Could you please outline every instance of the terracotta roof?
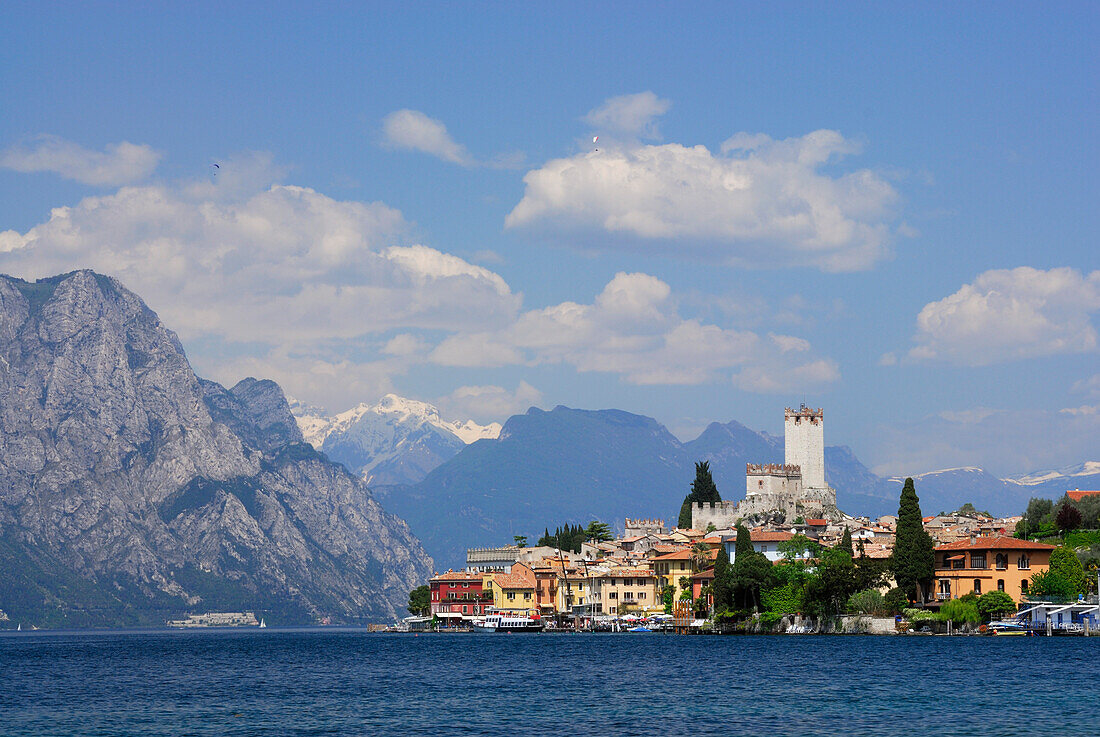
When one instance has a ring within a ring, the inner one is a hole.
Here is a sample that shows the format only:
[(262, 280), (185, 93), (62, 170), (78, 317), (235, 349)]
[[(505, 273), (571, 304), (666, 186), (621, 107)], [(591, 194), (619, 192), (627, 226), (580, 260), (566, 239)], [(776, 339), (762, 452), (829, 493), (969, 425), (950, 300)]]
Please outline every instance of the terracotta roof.
[(1057, 546), (1003, 536), (976, 537), (972, 543), (969, 538), (935, 547), (936, 551), (965, 550), (969, 549), (980, 550), (1009, 549), (1014, 550), (1018, 549), (1035, 550), (1054, 550)]
[(442, 574), (438, 574), (429, 579), (432, 581), (460, 581), (464, 582), (481, 581), (481, 573), (469, 573), (462, 571), (449, 571)]
[[(656, 561), (683, 560), (690, 560), (694, 556), (691, 550), (685, 549), (655, 557), (651, 560)], [(707, 551), (707, 557), (712, 560), (716, 558), (718, 551), (717, 549), (711, 549)]]
[(751, 531), (750, 536), (751, 542), (781, 542), (790, 540), (794, 537), (793, 533), (780, 531)]
[(829, 522), (825, 519), (821, 519), (816, 518), (812, 519), (807, 519), (805, 524), (812, 526), (826, 526)]
[(1087, 496), (1100, 495), (1100, 490), (1074, 490), (1065, 492), (1069, 498), (1074, 501), (1078, 501)]
[(682, 544), (658, 544), (653, 546), (652, 550), (661, 553), (668, 553), (686, 550), (688, 549)]
[(696, 573), (691, 576), (692, 579), (713, 579), (715, 575), (714, 568), (709, 568), (705, 570)]

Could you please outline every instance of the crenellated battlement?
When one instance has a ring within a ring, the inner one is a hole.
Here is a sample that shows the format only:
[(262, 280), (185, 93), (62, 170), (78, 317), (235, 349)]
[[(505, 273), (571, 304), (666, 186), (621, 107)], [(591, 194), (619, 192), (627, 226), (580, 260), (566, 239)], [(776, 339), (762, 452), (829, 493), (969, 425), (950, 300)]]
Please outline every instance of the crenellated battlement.
[(777, 476), (784, 476), (788, 478), (801, 477), (801, 467), (796, 464), (780, 464), (776, 463), (762, 464), (756, 464), (748, 463), (746, 466), (746, 474), (750, 476), (758, 475)]
[(823, 420), (823, 408), (814, 409), (802, 404), (797, 410), (790, 408), (785, 408), (785, 420), (793, 420), (797, 422), (802, 420), (819, 421)]

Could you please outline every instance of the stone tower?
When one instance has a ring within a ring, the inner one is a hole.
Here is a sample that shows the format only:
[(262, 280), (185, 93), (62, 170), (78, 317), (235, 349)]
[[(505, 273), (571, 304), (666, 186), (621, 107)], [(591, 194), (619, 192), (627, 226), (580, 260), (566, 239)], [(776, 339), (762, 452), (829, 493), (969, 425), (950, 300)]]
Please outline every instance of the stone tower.
[(801, 470), (801, 481), (803, 489), (826, 489), (824, 460), (823, 423), (823, 408), (813, 409), (802, 404), (798, 410), (785, 408), (785, 464), (799, 466)]

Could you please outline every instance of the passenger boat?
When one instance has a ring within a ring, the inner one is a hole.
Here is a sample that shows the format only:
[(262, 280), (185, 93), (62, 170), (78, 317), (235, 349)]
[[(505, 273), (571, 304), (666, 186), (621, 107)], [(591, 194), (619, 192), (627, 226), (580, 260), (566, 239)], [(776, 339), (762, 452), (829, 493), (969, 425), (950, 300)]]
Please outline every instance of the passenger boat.
[(484, 633), (521, 632), (539, 632), (543, 630), (544, 624), (541, 619), (523, 615), (500, 613), (490, 613), (485, 616), (483, 621), (474, 623), (474, 631)]

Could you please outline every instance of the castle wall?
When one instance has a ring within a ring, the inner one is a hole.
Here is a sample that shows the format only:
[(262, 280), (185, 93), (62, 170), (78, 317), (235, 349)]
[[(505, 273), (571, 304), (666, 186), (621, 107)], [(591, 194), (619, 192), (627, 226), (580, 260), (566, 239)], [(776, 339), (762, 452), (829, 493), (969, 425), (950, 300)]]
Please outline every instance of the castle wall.
[(753, 497), (759, 495), (784, 494), (797, 497), (802, 492), (802, 478), (800, 468), (792, 465), (772, 464), (765, 464), (761, 465), (747, 464), (746, 479), (746, 497)]
[(799, 466), (801, 470), (801, 482), (804, 489), (827, 489), (824, 466), (823, 410), (807, 408), (803, 405), (799, 410), (785, 409), (785, 464)]

